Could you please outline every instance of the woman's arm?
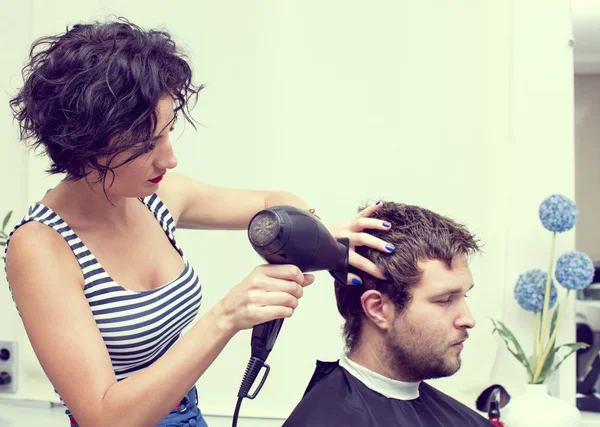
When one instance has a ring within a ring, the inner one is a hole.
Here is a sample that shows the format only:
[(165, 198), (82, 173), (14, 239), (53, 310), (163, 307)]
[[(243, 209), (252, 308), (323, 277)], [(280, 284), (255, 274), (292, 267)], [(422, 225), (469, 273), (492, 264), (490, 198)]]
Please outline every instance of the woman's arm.
[(6, 259), (8, 279), (29, 339), (45, 373), (82, 427), (153, 427), (170, 412), (210, 365), (237, 331), (277, 318), (290, 317), (302, 294), (302, 287), (312, 283), (313, 276), (305, 276), (294, 266), (260, 266), (234, 288), (214, 307), (195, 324), (174, 346), (152, 365), (124, 380), (117, 382), (108, 353), (83, 292), (83, 279), (81, 270), (70, 249), (59, 234), (45, 225), (31, 222), (18, 229), (11, 238)]
[[(309, 208), (305, 201), (290, 193), (233, 189), (208, 185), (177, 173), (167, 173), (158, 192), (159, 196), (169, 207), (174, 220), (179, 228), (198, 229), (220, 229), (235, 230), (246, 229), (253, 215), (265, 208), (278, 205), (290, 205), (303, 209)], [(379, 202), (366, 208), (352, 219), (340, 223), (325, 225), (335, 238), (345, 237), (350, 240), (349, 264), (379, 279), (385, 279), (385, 273), (371, 261), (357, 254), (354, 247), (363, 245), (375, 248), (383, 252), (390, 253), (394, 251), (393, 246), (388, 246), (386, 241), (363, 232), (364, 229), (377, 229), (387, 231), (393, 226), (368, 217), (384, 205)], [(362, 284), (361, 278), (353, 274), (348, 274), (348, 284)]]
[(206, 229), (241, 230), (246, 228), (254, 214), (265, 208), (278, 205), (290, 205), (305, 209), (309, 208), (305, 201), (291, 193), (279, 191), (267, 191), (236, 189), (213, 186), (177, 173), (169, 172), (165, 176), (158, 191), (158, 195), (168, 207), (178, 228), (187, 229)]

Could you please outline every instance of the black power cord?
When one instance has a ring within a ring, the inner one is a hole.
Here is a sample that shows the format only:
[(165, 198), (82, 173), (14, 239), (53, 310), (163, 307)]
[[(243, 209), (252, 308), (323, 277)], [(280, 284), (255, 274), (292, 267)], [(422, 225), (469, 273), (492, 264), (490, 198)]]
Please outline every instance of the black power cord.
[(232, 424), (232, 427), (237, 427), (238, 417), (239, 417), (239, 413), (243, 399), (244, 398), (238, 397), (236, 405), (234, 412)]
[[(254, 399), (258, 394), (262, 388), (270, 371), (270, 367), (261, 358), (255, 357), (251, 357), (248, 363), (238, 394), (238, 398), (234, 412), (232, 424), (232, 427), (237, 427), (237, 423), (242, 402), (244, 398)], [(265, 373), (255, 392), (251, 396), (249, 392), (260, 371), (264, 366), (266, 370)]]

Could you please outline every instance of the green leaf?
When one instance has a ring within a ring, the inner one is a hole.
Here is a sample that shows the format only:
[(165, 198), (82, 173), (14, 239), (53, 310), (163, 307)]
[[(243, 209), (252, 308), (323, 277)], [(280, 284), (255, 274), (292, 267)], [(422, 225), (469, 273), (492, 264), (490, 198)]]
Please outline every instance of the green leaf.
[[(555, 356), (558, 349), (556, 346), (556, 339), (546, 357), (547, 358), (543, 361), (544, 365), (539, 375), (536, 379), (536, 383), (543, 383), (547, 377), (551, 372), (551, 368), (553, 367)], [(548, 336), (550, 337), (556, 327), (557, 319), (560, 307), (560, 303), (557, 303), (551, 321), (549, 334)], [(543, 352), (543, 349), (539, 350)]]
[(549, 337), (553, 335), (552, 334), (556, 326), (557, 319), (559, 312), (560, 307), (560, 303), (557, 303), (553, 314), (552, 317), (550, 326)]
[[(517, 339), (507, 327), (500, 321), (496, 321), (492, 319), (494, 326), (494, 330), (491, 332), (493, 333), (497, 331), (505, 343), (506, 347), (511, 354), (526, 368), (526, 369), (531, 382), (533, 375), (530, 363), (525, 354)], [(510, 344), (514, 346), (515, 350), (511, 349)]]
[(585, 349), (589, 347), (590, 346), (586, 343), (572, 343), (568, 344), (564, 344), (560, 346), (555, 350), (557, 350), (563, 347), (569, 347), (570, 351), (558, 362), (554, 368), (554, 371), (556, 371), (562, 363), (565, 360), (573, 353), (580, 349)]
[(529, 366), (529, 362), (523, 350), (515, 336), (512, 333), (504, 324), (503, 322), (499, 321), (498, 322), (502, 327), (504, 330), (504, 332), (513, 343), (514, 344), (517, 351), (525, 363), (529, 370), (531, 370), (531, 367)]
[(543, 367), (539, 375), (536, 379), (535, 383), (541, 384), (545, 381), (548, 375), (552, 372), (551, 370), (554, 364), (554, 360), (558, 349), (553, 345), (551, 350), (548, 354), (547, 358), (545, 359)]
[[(569, 357), (572, 353), (580, 349), (584, 349), (590, 346), (585, 343), (572, 343), (570, 344), (564, 344), (557, 347), (553, 346), (552, 350), (549, 353), (543, 368), (539, 376), (536, 381), (536, 383), (543, 383), (552, 372), (555, 372), (565, 359)], [(567, 347), (571, 349), (565, 356), (561, 358), (559, 362), (554, 366), (554, 362), (555, 358), (559, 350), (563, 347)]]
[(2, 229), (2, 231), (3, 233), (9, 221), (13, 211), (12, 210), (8, 212), (4, 219)]

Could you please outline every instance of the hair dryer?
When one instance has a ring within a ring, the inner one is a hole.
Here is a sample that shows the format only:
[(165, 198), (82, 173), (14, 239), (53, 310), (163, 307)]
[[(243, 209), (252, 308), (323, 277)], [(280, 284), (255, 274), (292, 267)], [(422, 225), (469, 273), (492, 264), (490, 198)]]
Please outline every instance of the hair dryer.
[[(270, 264), (291, 264), (296, 266), (304, 273), (328, 270), (338, 284), (346, 285), (348, 270), (349, 238), (334, 238), (318, 218), (307, 211), (291, 206), (276, 206), (259, 211), (251, 220), (248, 227), (248, 237), (253, 248)], [(244, 397), (254, 399), (262, 387), (271, 368), (265, 362), (276, 341), (284, 319), (276, 319), (253, 327), (251, 342), (251, 356), (239, 391), (233, 426), (235, 427), (241, 402)], [(267, 369), (255, 393), (249, 396), (249, 391), (263, 366)]]

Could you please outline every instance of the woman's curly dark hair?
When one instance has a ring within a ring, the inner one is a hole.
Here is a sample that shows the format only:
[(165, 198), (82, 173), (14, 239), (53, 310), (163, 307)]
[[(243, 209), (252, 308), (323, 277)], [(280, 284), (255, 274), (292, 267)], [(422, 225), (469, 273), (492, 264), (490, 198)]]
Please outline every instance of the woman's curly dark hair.
[[(52, 174), (65, 173), (68, 180), (77, 180), (86, 176), (90, 168), (98, 170), (101, 180), (118, 165), (110, 165), (115, 155), (133, 148), (132, 154), (125, 163), (148, 151), (153, 142), (157, 124), (156, 109), (159, 100), (166, 95), (173, 96), (175, 103), (175, 118), (180, 110), (187, 121), (195, 127), (189, 113), (190, 101), (194, 96), (194, 104), (203, 85), (197, 87), (192, 84), (192, 69), (168, 33), (160, 30), (145, 30), (122, 18), (112, 22), (102, 23), (77, 24), (63, 34), (38, 39), (32, 45), (27, 65), (22, 70), (24, 85), (10, 103), (15, 119), (19, 122), (20, 138), (36, 148), (41, 147), (51, 160), (51, 167), (46, 171)], [(106, 165), (98, 163), (99, 155), (107, 159)]]

